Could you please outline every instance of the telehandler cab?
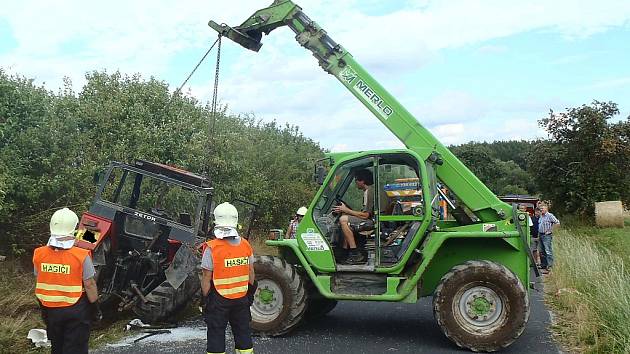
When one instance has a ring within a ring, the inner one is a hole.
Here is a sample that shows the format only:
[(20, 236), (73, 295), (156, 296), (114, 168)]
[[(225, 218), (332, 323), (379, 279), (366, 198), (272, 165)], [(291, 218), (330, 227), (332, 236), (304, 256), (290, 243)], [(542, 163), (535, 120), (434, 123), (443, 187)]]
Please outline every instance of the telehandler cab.
[[(510, 345), (523, 331), (529, 316), (528, 284), (531, 256), (526, 215), (500, 200), (459, 160), (424, 127), (355, 60), (350, 53), (332, 39), (292, 1), (276, 0), (271, 6), (258, 10), (241, 25), (234, 27), (210, 21), (209, 25), (218, 33), (253, 51), (260, 50), (262, 35), (285, 25), (295, 32), (297, 42), (312, 53), (323, 70), (336, 78), (405, 145), (407, 149), (330, 153), (315, 169), (321, 186), (297, 230), (296, 239), (283, 239), (281, 231), (266, 244), (278, 247), (280, 256), (256, 256), (255, 267), (259, 287), (251, 308), (253, 329), (260, 333), (273, 336), (287, 333), (305, 319), (326, 314), (341, 300), (406, 302), (415, 303), (419, 297), (432, 295), (434, 316), (445, 335), (459, 346), (475, 351), (495, 351)], [(331, 210), (341, 202), (355, 210), (361, 209), (363, 195), (352, 184), (356, 172), (364, 169), (371, 171), (374, 179), (373, 227), (356, 227), (355, 238), (364, 240), (362, 250), (367, 257), (366, 264), (346, 265), (336, 262), (334, 252), (340, 233), (338, 216)]]

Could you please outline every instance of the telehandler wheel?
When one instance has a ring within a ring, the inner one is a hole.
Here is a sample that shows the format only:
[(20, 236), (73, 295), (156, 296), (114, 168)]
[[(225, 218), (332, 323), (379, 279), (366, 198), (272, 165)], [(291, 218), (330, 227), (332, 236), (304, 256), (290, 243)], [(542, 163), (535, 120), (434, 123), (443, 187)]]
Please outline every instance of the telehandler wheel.
[(255, 256), (254, 262), (255, 276), (258, 282), (258, 288), (254, 296), (254, 301), (250, 308), (252, 318), (251, 327), (255, 334), (268, 336), (279, 336), (285, 334), (294, 328), (303, 318), (306, 307), (307, 296), (302, 276), (289, 264), (280, 258), (272, 256)]
[(317, 319), (323, 317), (333, 310), (336, 306), (339, 301), (335, 300), (324, 298), (318, 298), (309, 300), (305, 313), (304, 318), (311, 320)]
[(322, 296), (312, 281), (308, 280), (306, 282), (306, 286), (308, 298), (307, 305), (304, 316), (304, 318), (310, 320), (314, 320), (323, 317), (335, 308), (338, 302), (337, 300), (328, 299)]
[(504, 266), (490, 261), (468, 261), (454, 267), (446, 274), (442, 278), (434, 293), (433, 302), (434, 315), (444, 334), (459, 346), (476, 352), (481, 351), (492, 352), (508, 346), (522, 334), (529, 317), (529, 303), (528, 294), (517, 276)]
[(172, 321), (173, 316), (188, 304), (198, 291), (200, 287), (200, 281), (197, 274), (189, 274), (185, 281), (176, 289), (166, 280), (145, 296), (147, 303), (140, 300), (133, 306), (132, 310), (139, 316), (142, 321), (152, 324), (158, 322), (165, 322)]

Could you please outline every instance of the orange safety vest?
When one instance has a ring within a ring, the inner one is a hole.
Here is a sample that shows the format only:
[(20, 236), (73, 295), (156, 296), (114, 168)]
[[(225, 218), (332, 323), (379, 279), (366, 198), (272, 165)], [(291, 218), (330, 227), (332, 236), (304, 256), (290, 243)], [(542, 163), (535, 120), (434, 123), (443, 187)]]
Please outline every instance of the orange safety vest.
[(83, 284), (83, 262), (89, 254), (89, 250), (73, 247), (67, 250), (61, 249), (55, 249), (49, 246), (44, 246), (36, 249), (33, 258), (33, 263), (37, 272), (37, 281), (35, 290), (35, 294), (43, 306), (48, 307), (67, 307), (75, 304), (80, 298), (84, 291)]
[(252, 249), (249, 243), (245, 239), (241, 239), (240, 244), (235, 246), (230, 244), (227, 240), (218, 239), (214, 239), (207, 242), (207, 246), (211, 248), (213, 264), (213, 281), (214, 287), (219, 294), (224, 297), (230, 299), (236, 299), (244, 297), (247, 293), (249, 281), (249, 257), (253, 255)]

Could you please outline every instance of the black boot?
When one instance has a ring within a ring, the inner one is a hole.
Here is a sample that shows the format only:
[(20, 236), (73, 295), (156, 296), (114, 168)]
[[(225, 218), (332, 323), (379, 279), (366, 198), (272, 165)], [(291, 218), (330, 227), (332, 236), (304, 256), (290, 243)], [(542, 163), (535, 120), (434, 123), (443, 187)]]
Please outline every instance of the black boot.
[(354, 265), (363, 264), (366, 262), (366, 258), (363, 253), (362, 253), (356, 249), (350, 249), (349, 252), (348, 256), (344, 262), (344, 264), (350, 265)]
[(344, 262), (348, 255), (348, 249), (343, 248), (339, 247), (335, 247), (334, 249), (333, 247), (333, 253), (335, 260), (337, 263), (341, 263)]

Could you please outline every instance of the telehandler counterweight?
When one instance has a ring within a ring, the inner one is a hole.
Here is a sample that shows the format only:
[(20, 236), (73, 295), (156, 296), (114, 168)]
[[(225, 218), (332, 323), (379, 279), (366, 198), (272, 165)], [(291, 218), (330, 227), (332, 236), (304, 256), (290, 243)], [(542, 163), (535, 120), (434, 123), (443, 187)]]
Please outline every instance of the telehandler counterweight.
[[(530, 263), (529, 232), (526, 215), (500, 200), (458, 159), (424, 127), (356, 61), (351, 54), (333, 40), (292, 1), (276, 0), (271, 6), (257, 11), (239, 26), (234, 27), (210, 21), (208, 26), (247, 49), (260, 51), (262, 35), (285, 25), (295, 32), (297, 42), (312, 53), (324, 71), (334, 76), (378, 119), (405, 145), (407, 149), (330, 153), (317, 167), (318, 182), (322, 184), (297, 230), (295, 239), (283, 239), (281, 230), (268, 244), (279, 248), (280, 257), (257, 256), (255, 265), (259, 286), (251, 309), (253, 329), (267, 335), (279, 335), (289, 332), (303, 320), (324, 315), (333, 309), (339, 300), (356, 300), (416, 302), (420, 296), (433, 295), (434, 315), (444, 334), (458, 345), (476, 351), (494, 351), (510, 345), (523, 331), (529, 316), (528, 284)], [(370, 197), (374, 201), (368, 219), (352, 223), (353, 236), (367, 260), (364, 264), (344, 265), (336, 255), (344, 245), (338, 214), (332, 209), (342, 203), (355, 210), (365, 207)], [(374, 177), (364, 193), (353, 187), (352, 181), (366, 170)]]

